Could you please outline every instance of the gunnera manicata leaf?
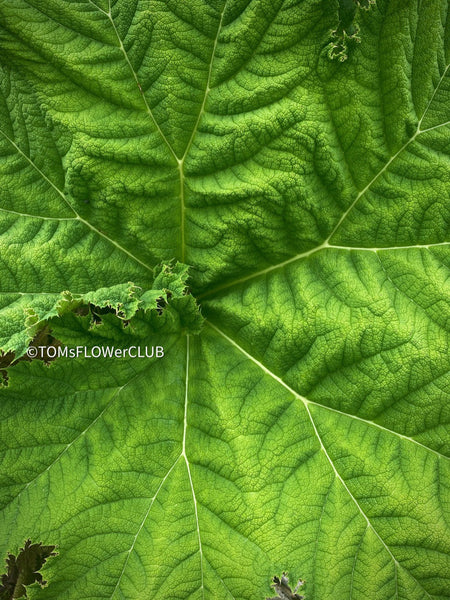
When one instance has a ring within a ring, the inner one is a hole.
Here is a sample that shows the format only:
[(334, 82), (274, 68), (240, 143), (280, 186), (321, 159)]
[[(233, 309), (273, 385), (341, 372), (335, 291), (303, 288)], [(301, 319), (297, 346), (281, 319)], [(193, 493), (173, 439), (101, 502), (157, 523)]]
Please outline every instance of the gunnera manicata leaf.
[[(287, 573), (307, 580), (307, 589), (288, 592), (316, 600), (441, 600), (450, 597), (449, 438), (450, 215), (449, 192), (449, 14), (447, 1), (209, 0), (4, 0), (0, 1), (0, 335), (1, 414), (0, 537), (3, 555), (30, 540), (50, 540), (60, 551), (43, 569), (49, 587), (29, 586), (32, 600), (163, 600), (261, 600), (270, 595), (273, 574)], [(164, 347), (160, 356), (60, 356), (53, 361), (24, 359), (33, 339), (44, 331), (61, 348)], [(329, 43), (342, 43), (330, 59)]]

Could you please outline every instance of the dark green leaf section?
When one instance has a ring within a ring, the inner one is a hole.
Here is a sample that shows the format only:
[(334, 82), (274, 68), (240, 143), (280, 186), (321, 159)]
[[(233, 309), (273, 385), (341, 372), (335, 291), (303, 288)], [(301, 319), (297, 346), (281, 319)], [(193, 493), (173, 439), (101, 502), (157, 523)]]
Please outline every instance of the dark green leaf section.
[(42, 545), (42, 543), (33, 543), (28, 539), (17, 555), (9, 554), (6, 560), (7, 569), (7, 573), (2, 575), (0, 589), (0, 600), (14, 600), (19, 598), (28, 597), (26, 587), (36, 582), (43, 588), (47, 583), (39, 572), (42, 567), (48, 558), (56, 556), (55, 550), (56, 546), (48, 545)]

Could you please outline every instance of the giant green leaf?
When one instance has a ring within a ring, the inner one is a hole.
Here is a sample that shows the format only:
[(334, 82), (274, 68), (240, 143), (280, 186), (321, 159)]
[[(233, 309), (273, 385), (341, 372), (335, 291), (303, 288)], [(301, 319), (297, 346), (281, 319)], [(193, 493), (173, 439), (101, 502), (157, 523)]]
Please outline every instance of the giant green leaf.
[[(41, 569), (49, 587), (29, 587), (28, 597), (45, 600), (188, 600), (261, 600), (270, 594), (271, 577), (288, 570), (291, 584), (304, 577), (307, 600), (442, 600), (450, 597), (450, 387), (449, 364), (450, 301), (449, 103), (450, 23), (446, 0), (246, 0), (0, 0), (0, 339), (3, 350), (19, 359), (31, 337), (45, 324), (59, 344), (88, 347), (163, 345), (164, 358), (59, 358), (50, 363), (20, 360), (9, 368), (1, 394), (1, 552), (15, 554), (27, 539), (57, 546), (58, 555)], [(155, 281), (154, 266), (163, 263), (186, 273), (174, 260), (190, 265), (189, 295), (182, 277), (174, 287)], [(74, 299), (99, 308), (97, 321), (61, 301)], [(206, 321), (200, 333), (193, 297), (197, 298)]]

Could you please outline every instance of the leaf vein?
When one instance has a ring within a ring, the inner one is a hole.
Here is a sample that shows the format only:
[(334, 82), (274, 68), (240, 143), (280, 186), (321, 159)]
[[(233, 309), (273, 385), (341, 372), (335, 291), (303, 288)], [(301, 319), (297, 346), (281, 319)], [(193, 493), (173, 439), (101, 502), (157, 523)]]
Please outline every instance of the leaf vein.
[[(327, 409), (341, 414), (345, 414), (330, 408), (311, 401), (297, 393), (294, 389), (289, 386), (279, 377), (270, 371), (266, 366), (261, 363), (246, 351), (233, 340), (209, 321), (207, 321), (208, 325), (255, 364), (297, 398), (301, 400), (307, 412), (317, 439), (336, 477), (341, 483), (360, 513), (364, 518), (367, 524), (372, 530), (393, 561), (395, 566), (401, 567), (424, 591), (428, 598), (431, 598), (430, 594), (425, 590), (417, 579), (402, 565), (397, 560), (388, 546), (374, 527), (358, 502), (337, 470), (335, 465), (328, 453), (324, 445), (311, 414), (309, 406), (312, 405)], [(439, 453), (411, 439), (389, 430), (385, 430), (401, 437), (413, 441), (424, 448), (439, 456)], [(376, 425), (363, 419), (357, 419), (366, 423)], [(353, 418), (355, 415), (345, 415)]]

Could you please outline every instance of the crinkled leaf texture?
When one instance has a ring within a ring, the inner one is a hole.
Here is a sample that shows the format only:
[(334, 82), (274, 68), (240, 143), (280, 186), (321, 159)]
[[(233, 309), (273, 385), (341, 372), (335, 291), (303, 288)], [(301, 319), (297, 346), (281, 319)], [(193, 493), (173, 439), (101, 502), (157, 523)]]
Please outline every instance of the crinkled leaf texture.
[(165, 316), (138, 310), (128, 327), (111, 313), (97, 327), (70, 310), (51, 321), (55, 337), (69, 344), (162, 344), (164, 359), (58, 359), (48, 366), (39, 361), (21, 362), (10, 369), (8, 386), (1, 390), (1, 548), (5, 556), (29, 538), (58, 546), (59, 554), (42, 569), (49, 588), (30, 588), (30, 597), (49, 600), (176, 600), (258, 600), (270, 595), (271, 577), (287, 570), (292, 581), (304, 578), (307, 600), (442, 600), (450, 597), (449, 430), (450, 231), (449, 150), (450, 25), (447, 0), (381, 0), (356, 14), (359, 43), (349, 48), (346, 61), (329, 60), (330, 35), (338, 27), (339, 2), (327, 0), (0, 0), (0, 231), (1, 307), (11, 307), (1, 335), (28, 311), (67, 290), (81, 295), (131, 282), (144, 290), (152, 288), (154, 266), (174, 259), (191, 266), (189, 283), (207, 321), (198, 335)]
[[(46, 325), (53, 328), (59, 324), (56, 320), (68, 313), (83, 314), (96, 314), (97, 309), (101, 312), (105, 309), (114, 313), (128, 326), (129, 322), (139, 311), (146, 313), (153, 311), (160, 313), (164, 311), (171, 313), (169, 321), (173, 322), (186, 332), (197, 333), (201, 330), (202, 319), (195, 300), (188, 292), (187, 281), (189, 268), (185, 265), (177, 263), (157, 266), (154, 270), (150, 289), (144, 289), (131, 283), (119, 284), (80, 294), (65, 291), (61, 293), (24, 293), (2, 294), (2, 306), (0, 310), (0, 320), (4, 325), (0, 338), (0, 350), (4, 353), (13, 352), (15, 360), (21, 358), (25, 353), (30, 342)], [(169, 327), (166, 314), (165, 325)]]

